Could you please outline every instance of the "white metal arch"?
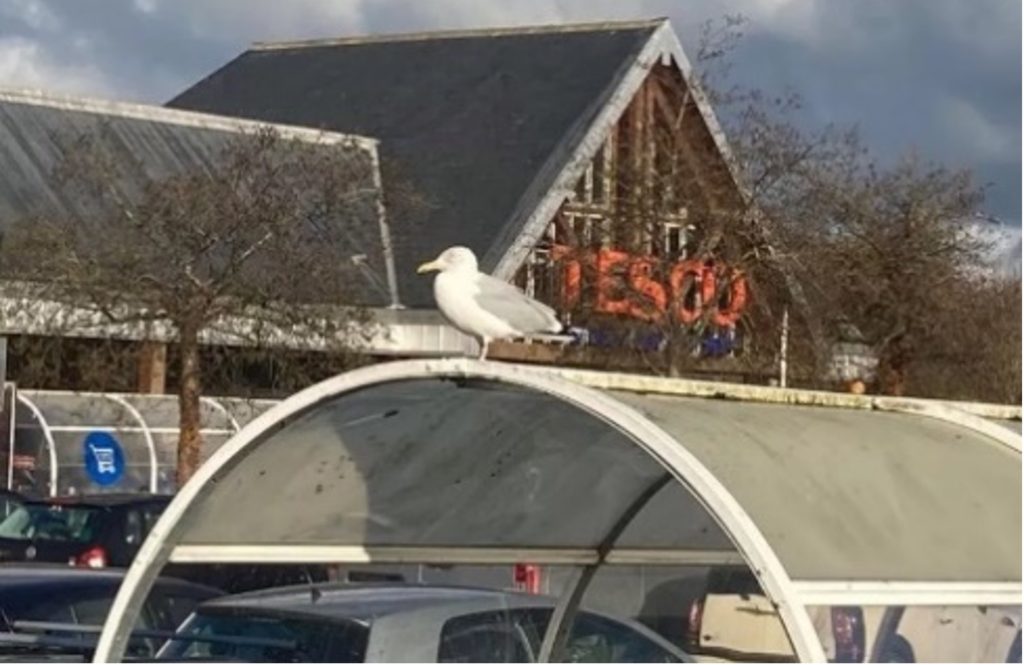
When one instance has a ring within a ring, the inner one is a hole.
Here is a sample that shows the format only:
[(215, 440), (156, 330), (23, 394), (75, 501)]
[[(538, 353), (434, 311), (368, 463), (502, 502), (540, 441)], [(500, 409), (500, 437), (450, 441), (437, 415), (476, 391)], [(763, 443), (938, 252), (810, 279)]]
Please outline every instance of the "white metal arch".
[(200, 397), (200, 401), (209, 405), (223, 415), (235, 433), (239, 432), (241, 428), (237, 420), (221, 402), (210, 397)]
[(139, 410), (132, 405), (120, 395), (105, 393), (105, 397), (127, 410), (138, 423), (141, 428), (144, 438), (146, 442), (149, 460), (149, 484), (151, 493), (156, 493), (158, 486), (158, 461), (155, 443), (148, 425)]
[(798, 657), (804, 661), (825, 662), (825, 655), (812, 623), (786, 570), (752, 519), (713, 474), (677, 440), (639, 412), (604, 393), (538, 371), (512, 365), (459, 358), (455, 359), (403, 361), (371, 366), (344, 373), (299, 392), (257, 417), (215, 452), (170, 503), (150, 533), (128, 571), (111, 608), (92, 661), (98, 663), (121, 659), (140, 607), (159, 572), (170, 557), (190, 505), (208, 493), (210, 480), (223, 477), (244, 457), (249, 447), (281, 422), (325, 400), (365, 387), (396, 381), (456, 376), (489, 380), (528, 388), (556, 397), (617, 428), (664, 466), (678, 481), (690, 487), (728, 533), (777, 606)]
[(17, 399), (31, 411), (40, 424), (48, 449), (48, 454), (50, 462), (50, 468), (49, 472), (50, 480), (50, 496), (57, 496), (58, 468), (58, 459), (57, 461), (55, 442), (49, 424), (39, 408), (28, 398), (21, 393), (17, 393)]
[(965, 428), (991, 438), (1018, 454), (1022, 453), (1022, 437), (1007, 428), (977, 415), (940, 402), (933, 402), (926, 400), (911, 400), (888, 397), (873, 397), (871, 404), (876, 410), (913, 414), (946, 422)]

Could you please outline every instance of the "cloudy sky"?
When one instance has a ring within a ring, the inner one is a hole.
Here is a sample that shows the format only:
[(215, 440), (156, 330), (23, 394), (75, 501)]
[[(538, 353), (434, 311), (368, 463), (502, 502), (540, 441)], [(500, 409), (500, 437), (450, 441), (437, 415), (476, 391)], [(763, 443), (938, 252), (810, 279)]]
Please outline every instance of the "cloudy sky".
[(909, 148), (950, 165), (974, 168), (980, 181), (989, 184), (987, 210), (1019, 228), (1021, 214), (1021, 0), (579, 0), (111, 0), (0, 0), (0, 86), (41, 88), (71, 93), (161, 103), (240, 52), (250, 41), (419, 30), (663, 16), (670, 17), (685, 46), (695, 43), (700, 23), (727, 13), (741, 13), (749, 19), (733, 72), (739, 80), (772, 90), (790, 87), (807, 98), (806, 123), (857, 122), (878, 154), (890, 158)]

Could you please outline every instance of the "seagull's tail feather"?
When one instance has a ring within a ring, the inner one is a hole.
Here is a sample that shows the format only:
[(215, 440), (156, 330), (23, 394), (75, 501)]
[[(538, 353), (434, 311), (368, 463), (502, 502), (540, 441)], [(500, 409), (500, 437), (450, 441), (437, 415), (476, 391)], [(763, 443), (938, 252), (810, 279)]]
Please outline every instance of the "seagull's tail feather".
[(557, 328), (545, 333), (536, 333), (528, 336), (530, 339), (552, 343), (565, 344), (587, 345), (589, 341), (589, 336), (588, 331), (584, 328), (570, 326), (568, 325), (560, 324)]

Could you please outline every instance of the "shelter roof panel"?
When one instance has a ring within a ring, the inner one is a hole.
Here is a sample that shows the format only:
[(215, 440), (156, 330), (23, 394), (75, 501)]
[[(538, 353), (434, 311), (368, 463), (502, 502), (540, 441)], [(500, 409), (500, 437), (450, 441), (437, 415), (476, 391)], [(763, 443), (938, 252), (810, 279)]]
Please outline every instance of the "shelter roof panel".
[(710, 469), (751, 515), (794, 579), (1019, 581), (1021, 567), (1021, 455), (994, 440), (953, 424), (915, 415), (817, 407), (762, 404), (725, 400), (684, 398), (616, 392), (615, 396), (645, 414), (675, 437)]

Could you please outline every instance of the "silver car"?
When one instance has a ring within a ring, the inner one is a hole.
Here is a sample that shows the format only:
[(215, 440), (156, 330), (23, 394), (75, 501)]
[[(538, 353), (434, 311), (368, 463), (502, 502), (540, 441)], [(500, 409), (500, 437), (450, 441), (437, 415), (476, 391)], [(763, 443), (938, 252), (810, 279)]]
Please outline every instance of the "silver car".
[[(475, 588), (410, 585), (329, 585), (279, 588), (224, 597), (202, 604), (157, 655), (159, 660), (239, 660), (255, 662), (535, 662), (555, 601), (549, 597)], [(634, 622), (582, 610), (577, 617), (566, 645), (565, 658), (568, 662), (688, 662), (692, 659), (652, 631)]]

